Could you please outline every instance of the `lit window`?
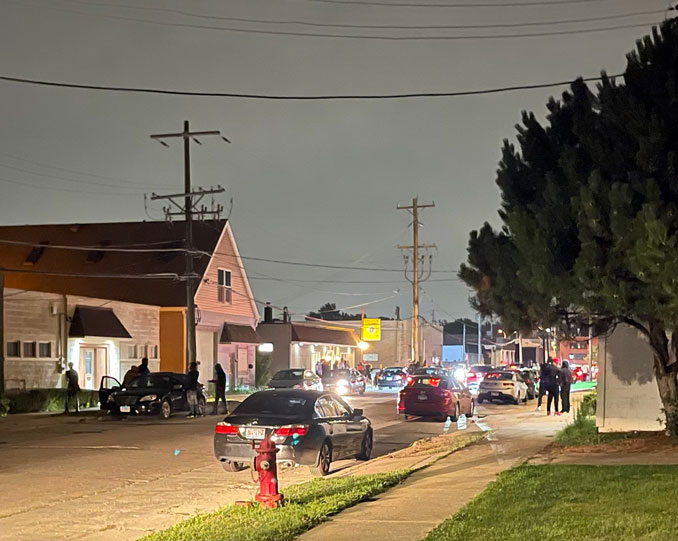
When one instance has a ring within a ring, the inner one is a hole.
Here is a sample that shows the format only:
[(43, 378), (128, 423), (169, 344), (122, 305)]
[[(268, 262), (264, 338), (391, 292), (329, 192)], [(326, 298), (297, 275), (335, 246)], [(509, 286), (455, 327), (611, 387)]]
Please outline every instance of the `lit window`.
[(226, 303), (230, 304), (232, 301), (231, 276), (231, 271), (226, 270), (222, 269), (218, 269), (218, 302), (227, 304)]

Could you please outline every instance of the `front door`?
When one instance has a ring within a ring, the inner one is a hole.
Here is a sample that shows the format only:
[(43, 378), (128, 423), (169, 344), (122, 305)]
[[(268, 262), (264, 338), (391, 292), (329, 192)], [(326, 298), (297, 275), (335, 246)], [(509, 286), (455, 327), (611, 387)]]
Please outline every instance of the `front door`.
[(79, 377), (79, 384), (82, 389), (95, 389), (102, 377), (108, 375), (108, 350), (106, 346), (96, 346), (82, 345), (80, 348)]

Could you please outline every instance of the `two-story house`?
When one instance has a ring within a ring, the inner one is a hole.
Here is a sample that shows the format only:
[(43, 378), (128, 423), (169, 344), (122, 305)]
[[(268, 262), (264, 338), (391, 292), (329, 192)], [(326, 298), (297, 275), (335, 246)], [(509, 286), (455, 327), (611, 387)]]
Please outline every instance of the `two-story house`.
[[(183, 222), (122, 222), (111, 223), (14, 226), (0, 227), (0, 270), (4, 276), (2, 342), (6, 388), (62, 387), (63, 370), (71, 361), (79, 373), (81, 388), (97, 388), (103, 375), (119, 378), (144, 357), (148, 357), (151, 370), (184, 372), (186, 368), (186, 345), (185, 226)], [(220, 362), (226, 371), (233, 370), (237, 384), (253, 384), (255, 349), (259, 341), (255, 329), (259, 316), (230, 225), (226, 220), (194, 222), (194, 269), (200, 280), (195, 294), (197, 353), (203, 383), (212, 378), (215, 363)]]

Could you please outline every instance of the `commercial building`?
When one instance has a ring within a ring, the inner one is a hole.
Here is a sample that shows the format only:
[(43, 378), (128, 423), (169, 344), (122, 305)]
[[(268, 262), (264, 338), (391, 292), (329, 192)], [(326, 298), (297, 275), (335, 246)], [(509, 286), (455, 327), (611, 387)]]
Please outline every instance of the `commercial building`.
[[(74, 224), (0, 227), (0, 267), (4, 270), (3, 303), (4, 318), (0, 319), (6, 388), (51, 388), (63, 386), (63, 373), (68, 362), (73, 362), (83, 388), (97, 388), (103, 375), (120, 379), (129, 368), (148, 356), (151, 370), (184, 372), (186, 368), (186, 285), (184, 279), (184, 222), (123, 222), (118, 223)], [(203, 383), (212, 378), (214, 364), (220, 361), (235, 383), (246, 385), (254, 383), (255, 348), (260, 341), (254, 329), (259, 316), (230, 225), (226, 220), (194, 223), (195, 272), (200, 279), (194, 298), (197, 308), (197, 356)]]

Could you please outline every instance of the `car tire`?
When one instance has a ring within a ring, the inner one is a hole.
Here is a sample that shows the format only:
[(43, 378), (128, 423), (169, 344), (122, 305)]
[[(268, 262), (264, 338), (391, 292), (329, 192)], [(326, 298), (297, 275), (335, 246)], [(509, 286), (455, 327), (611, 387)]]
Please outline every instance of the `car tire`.
[(241, 471), (247, 468), (247, 463), (231, 461), (221, 462), (223, 468), (226, 472), (233, 473)]
[(484, 401), (484, 399), (480, 398), (478, 398), (477, 401), (478, 404), (482, 404)]
[(329, 474), (332, 458), (331, 446), (328, 440), (325, 440), (321, 446), (318, 456), (317, 464), (309, 466), (310, 473), (314, 476), (323, 477)]
[(170, 418), (172, 414), (172, 406), (170, 401), (166, 399), (162, 401), (160, 408), (159, 415), (161, 419), (166, 420)]
[(356, 459), (362, 461), (368, 461), (371, 457), (373, 445), (373, 432), (371, 428), (367, 428), (369, 429), (366, 431), (362, 441), (360, 454), (356, 455)]
[[(458, 401), (455, 405), (455, 410), (453, 415), (449, 416), (452, 422), (456, 422), (458, 419), (460, 415), (460, 407)], [(448, 416), (446, 416), (448, 415), (444, 416), (444, 420), (446, 421)]]
[(515, 405), (519, 404), (520, 400), (520, 393), (518, 393), (518, 396), (512, 398), (512, 403)]
[(527, 392), (523, 398), (522, 402), (527, 405), (528, 399)]
[(468, 418), (474, 417), (475, 413), (475, 401), (473, 400), (471, 400), (469, 411), (467, 415)]

